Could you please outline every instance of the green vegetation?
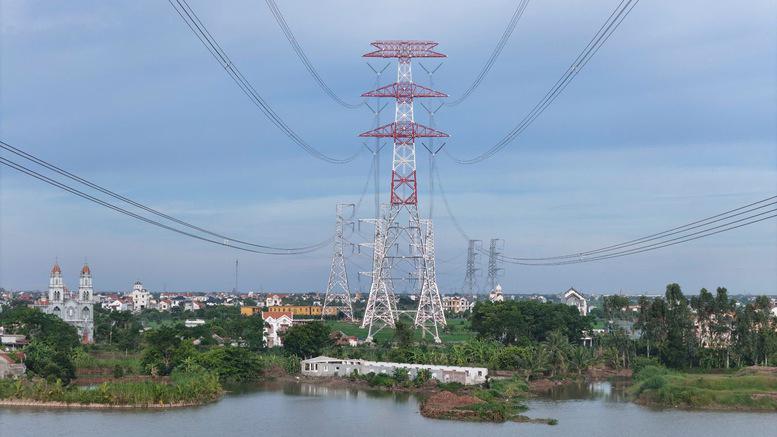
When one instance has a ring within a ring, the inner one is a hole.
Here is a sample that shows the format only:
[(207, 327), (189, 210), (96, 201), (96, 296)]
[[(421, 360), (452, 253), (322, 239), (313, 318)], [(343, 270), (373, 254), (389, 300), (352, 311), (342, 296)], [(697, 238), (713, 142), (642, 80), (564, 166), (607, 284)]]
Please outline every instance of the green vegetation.
[(59, 380), (53, 383), (45, 380), (0, 380), (0, 399), (45, 402), (56, 402), (70, 404), (98, 404), (144, 406), (160, 404), (199, 404), (216, 400), (223, 392), (216, 375), (207, 371), (201, 367), (192, 366), (184, 370), (177, 370), (171, 374), (170, 383), (153, 381), (135, 382), (106, 382), (92, 389), (81, 389), (74, 386), (66, 386)]
[(673, 371), (661, 366), (646, 366), (634, 375), (635, 385), (630, 389), (639, 402), (667, 407), (676, 407), (706, 409), (740, 409), (777, 411), (777, 373), (756, 370), (748, 371), (744, 370), (732, 375), (692, 374)]
[(490, 302), (478, 302), (471, 313), (472, 329), (477, 333), (478, 338), (498, 341), (506, 345), (526, 345), (536, 342), (544, 341), (551, 332), (558, 331), (572, 342), (578, 342), (583, 332), (590, 330), (592, 321), (588, 318), (581, 316), (575, 307), (563, 304), (551, 303), (543, 303), (531, 300), (518, 300), (520, 301)]
[(45, 378), (52, 382), (59, 380), (66, 385), (75, 377), (75, 366), (71, 356), (74, 350), (79, 344), (79, 339), (76, 328), (66, 323), (56, 316), (42, 313), (36, 309), (22, 306), (7, 308), (0, 312), (0, 325), (5, 326), (9, 333), (25, 334), (31, 341), (24, 351), (26, 355), (25, 363), (30, 374)]
[[(463, 342), (474, 339), (476, 335), (470, 328), (470, 323), (468, 320), (459, 318), (448, 318), (447, 325), (439, 334), (444, 344)], [(333, 332), (340, 331), (349, 336), (355, 336), (362, 339), (366, 338), (368, 333), (367, 329), (363, 329), (357, 324), (339, 320), (326, 320), (325, 323), (330, 327)], [(394, 340), (395, 330), (390, 328), (386, 328), (377, 333), (373, 340), (380, 345)], [(429, 337), (424, 338), (419, 330), (413, 330), (412, 333), (414, 342), (432, 341)]]
[(663, 365), (677, 369), (700, 367), (709, 369), (760, 365), (768, 366), (769, 362), (777, 360), (777, 320), (769, 314), (770, 302), (766, 296), (760, 296), (755, 301), (739, 307), (729, 298), (726, 288), (718, 287), (714, 296), (705, 289), (689, 299), (683, 294), (678, 284), (669, 284), (666, 288), (665, 297), (649, 300), (643, 296), (639, 301), (640, 309), (635, 326), (642, 330), (642, 336), (635, 344), (637, 353), (650, 357), (657, 357)]
[(290, 327), (286, 332), (283, 338), (284, 344), (284, 349), (290, 354), (306, 358), (320, 355), (323, 349), (332, 343), (330, 337), (331, 329), (326, 324), (316, 321)]

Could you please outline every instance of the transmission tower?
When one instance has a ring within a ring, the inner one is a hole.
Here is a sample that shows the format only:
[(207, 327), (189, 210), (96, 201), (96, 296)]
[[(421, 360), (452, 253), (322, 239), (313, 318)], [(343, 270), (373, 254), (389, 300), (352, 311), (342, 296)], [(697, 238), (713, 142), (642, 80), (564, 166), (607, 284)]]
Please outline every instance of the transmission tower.
[(479, 253), (482, 248), (482, 240), (469, 240), (468, 246), (466, 270), (464, 282), (464, 289), (463, 291), (472, 295), (477, 292), (477, 277), (480, 270), (479, 266)]
[(416, 316), (414, 325), (418, 328), (422, 329), (422, 336), (428, 333), (432, 335), (435, 342), (440, 343), (441, 341), (438, 328), (446, 325), (446, 321), (439, 291), (436, 280), (434, 240), (433, 223), (431, 219), (422, 221), (426, 225), (424, 246), (425, 252), (425, 267), (418, 309)]
[[(337, 307), (344, 315), (347, 320), (352, 321), (354, 320), (347, 272), (344, 255), (344, 247), (346, 243), (344, 237), (344, 230), (346, 226), (353, 226), (353, 220), (352, 219), (355, 214), (355, 204), (337, 204), (336, 209), (336, 226), (334, 244), (334, 252), (324, 301), (322, 311), (322, 320), (325, 316), (327, 307)], [(351, 209), (351, 216), (345, 217), (344, 213), (346, 209)]]
[[(361, 134), (361, 137), (391, 138), (393, 142), (393, 154), (389, 204), (384, 213), (375, 220), (375, 238), (373, 260), (372, 282), (362, 327), (369, 327), (367, 341), (371, 341), (376, 333), (386, 327), (394, 327), (397, 315), (394, 291), (394, 281), (409, 280), (414, 289), (420, 285), (421, 292), (415, 294), (431, 296), (439, 294), (434, 276), (430, 277), (429, 264), (433, 264), (427, 254), (428, 242), (425, 242), (418, 210), (415, 138), (445, 138), (449, 135), (414, 121), (413, 102), (414, 98), (442, 98), (448, 95), (413, 83), (411, 63), (412, 58), (440, 58), (446, 56), (432, 50), (438, 44), (430, 41), (378, 41), (371, 43), (377, 50), (363, 56), (374, 58), (398, 58), (397, 82), (363, 94), (362, 97), (395, 98), (395, 121)], [(429, 329), (427, 323), (435, 324), (432, 330), (436, 332), (437, 324), (444, 323), (444, 317), (433, 314), (431, 318), (424, 317), (423, 326)], [(431, 309), (442, 314), (442, 307)]]
[(495, 289), (499, 278), (505, 269), (499, 267), (500, 263), (499, 257), (500, 257), (504, 248), (504, 240), (491, 238), (493, 239), (490, 240), (488, 266), (488, 284), (491, 290)]

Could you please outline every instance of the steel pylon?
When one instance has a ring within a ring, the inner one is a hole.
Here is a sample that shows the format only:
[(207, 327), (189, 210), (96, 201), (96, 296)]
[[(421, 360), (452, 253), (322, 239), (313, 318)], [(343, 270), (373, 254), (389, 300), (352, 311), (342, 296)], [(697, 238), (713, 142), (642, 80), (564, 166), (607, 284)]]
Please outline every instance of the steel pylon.
[[(334, 242), (334, 250), (332, 262), (328, 280), (327, 288), (322, 310), (322, 320), (326, 314), (327, 307), (335, 307), (342, 312), (347, 320), (353, 321), (354, 318), (346, 265), (344, 254), (344, 248), (346, 244), (344, 233), (345, 226), (353, 226), (353, 217), (355, 213), (355, 204), (336, 204), (336, 226)], [(346, 218), (344, 214), (346, 210), (350, 210), (351, 214)]]
[[(382, 97), (395, 99), (395, 121), (359, 135), (363, 137), (393, 138), (393, 154), (389, 204), (382, 215), (375, 220), (375, 237), (373, 257), (372, 283), (362, 326), (369, 328), (367, 340), (371, 341), (375, 333), (386, 327), (394, 327), (397, 319), (396, 299), (394, 285), (399, 281), (407, 280), (414, 295), (426, 296), (423, 310), (419, 298), (419, 310), (422, 314), (422, 323), (415, 325), (434, 333), (438, 341), (437, 326), (444, 317), (441, 306), (430, 302), (439, 301), (439, 293), (433, 273), (434, 265), (428, 256), (429, 236), (423, 234), (418, 209), (415, 138), (443, 138), (449, 136), (443, 132), (415, 123), (412, 99), (428, 97), (439, 98), (447, 95), (413, 83), (411, 58), (446, 57), (432, 50), (438, 44), (430, 41), (376, 41), (371, 44), (379, 50), (369, 53), (364, 57), (398, 58), (397, 82), (363, 94), (364, 97)], [(433, 233), (431, 243), (433, 248)]]
[(488, 271), (488, 284), (491, 291), (495, 290), (499, 278), (505, 269), (500, 267), (500, 256), (504, 247), (504, 240), (501, 239), (491, 238), (489, 248)]
[(424, 220), (425, 227), (424, 258), (424, 265), (425, 269), (421, 291), (419, 298), (419, 304), (414, 325), (418, 328), (422, 329), (423, 335), (427, 333), (431, 334), (436, 343), (441, 343), (441, 339), (439, 335), (439, 327), (447, 325), (445, 317), (440, 294), (436, 281), (436, 274), (434, 240), (433, 224), (431, 220)]
[(479, 253), (482, 247), (482, 240), (468, 240), (468, 248), (466, 269), (464, 283), (464, 289), (463, 291), (472, 295), (477, 291), (477, 277), (480, 270), (478, 267)]

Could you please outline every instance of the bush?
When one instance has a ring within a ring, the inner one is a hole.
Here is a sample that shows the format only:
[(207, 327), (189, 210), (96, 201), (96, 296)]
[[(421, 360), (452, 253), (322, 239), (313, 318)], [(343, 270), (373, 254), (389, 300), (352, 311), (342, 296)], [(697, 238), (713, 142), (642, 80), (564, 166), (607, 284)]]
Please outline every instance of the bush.
[(648, 357), (638, 356), (633, 359), (631, 363), (631, 368), (635, 374), (640, 372), (644, 368), (648, 366), (659, 367), (662, 365), (657, 357)]

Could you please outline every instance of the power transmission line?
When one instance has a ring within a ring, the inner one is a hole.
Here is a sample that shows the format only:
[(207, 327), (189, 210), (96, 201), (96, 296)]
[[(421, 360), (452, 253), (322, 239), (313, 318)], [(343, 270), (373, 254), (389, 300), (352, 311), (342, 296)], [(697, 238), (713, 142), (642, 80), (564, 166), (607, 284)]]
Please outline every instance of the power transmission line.
[(248, 252), (270, 255), (299, 255), (312, 252), (326, 246), (331, 243), (332, 237), (324, 241), (298, 250), (269, 251), (266, 246), (248, 243), (237, 243), (242, 245), (263, 248), (265, 249), (256, 249), (233, 244), (238, 241), (228, 239), (216, 240), (174, 227), (153, 219), (145, 217), (105, 201), (58, 181), (48, 177), (29, 168), (1, 156), (0, 157), (0, 164), (3, 164), (20, 172), (87, 200), (133, 218), (158, 227), (186, 236), (214, 244)]
[(514, 31), (530, 0), (520, 0), (514, 13), (492, 53), (473, 82), (465, 91), (461, 96), (454, 100), (444, 103), (445, 107), (453, 107), (458, 105), (468, 98), (477, 87), (481, 84), (501, 53), (504, 47)]
[(318, 85), (330, 98), (343, 107), (350, 109), (357, 109), (365, 103), (352, 104), (347, 102), (338, 96), (324, 81), (312, 63), (307, 57), (301, 46), (298, 42), (280, 10), (274, 0), (265, 0), (267, 5), (286, 38), (299, 58)]
[[(761, 200), (657, 233), (592, 250), (548, 257), (537, 258), (517, 257), (500, 254), (497, 259), (507, 263), (529, 266), (554, 266), (604, 260), (650, 251), (714, 235), (746, 226), (777, 217), (776, 208), (758, 212), (757, 211), (777, 204), (777, 196), (772, 196)], [(450, 206), (440, 177), (439, 170), (436, 170), (437, 179), (444, 205), (456, 229), (465, 240), (470, 240), (469, 235), (461, 226)], [(735, 220), (730, 220), (743, 215), (746, 216)], [(480, 253), (488, 253), (484, 249), (480, 249)], [(721, 222), (726, 222), (715, 226), (709, 226)], [(687, 233), (695, 229), (700, 229), (695, 232)], [(644, 244), (652, 241), (656, 242), (649, 244)], [(676, 237), (667, 239), (675, 234)]]
[(59, 167), (0, 140), (0, 148), (4, 149), (19, 156), (77, 182), (124, 202), (160, 217), (189, 228), (231, 242), (238, 243), (262, 249), (277, 251), (297, 251), (310, 249), (329, 242), (332, 238), (308, 246), (287, 248), (260, 244), (256, 244), (220, 234), (203, 228), (159, 211), (146, 205), (128, 198), (108, 189), (65, 170)]
[(621, 0), (609, 17), (561, 77), (532, 109), (524, 117), (518, 124), (493, 146), (484, 152), (474, 157), (466, 159), (461, 159), (454, 156), (446, 149), (445, 153), (458, 164), (473, 164), (481, 162), (493, 156), (507, 146), (518, 136), (538, 117), (544, 112), (547, 108), (563, 91), (617, 29), (637, 4), (640, 0)]
[(647, 242), (664, 239), (670, 236), (684, 233), (694, 229), (704, 228), (712, 224), (750, 213), (777, 204), (777, 195), (752, 203), (686, 224), (663, 231), (621, 243), (607, 246), (593, 250), (556, 256), (535, 258), (501, 256), (502, 258), (517, 261), (548, 261), (578, 258), (609, 252), (628, 247), (633, 246), (641, 245)]
[(291, 140), (306, 152), (313, 157), (332, 164), (345, 164), (354, 160), (362, 151), (360, 146), (354, 154), (345, 158), (336, 158), (325, 154), (306, 142), (293, 130), (281, 118), (269, 105), (231, 60), (193, 10), (185, 0), (167, 0), (176, 12), (214, 58), (223, 68), (240, 89), (263, 114), (280, 130)]
[(506, 259), (501, 259), (505, 262), (516, 264), (534, 266), (554, 266), (598, 261), (626, 256), (659, 249), (721, 233), (757, 223), (777, 217), (777, 214), (766, 215), (772, 213), (777, 212), (777, 208), (737, 220), (693, 233), (644, 246), (594, 257), (571, 260), (551, 262), (529, 263), (518, 261), (513, 261)]

